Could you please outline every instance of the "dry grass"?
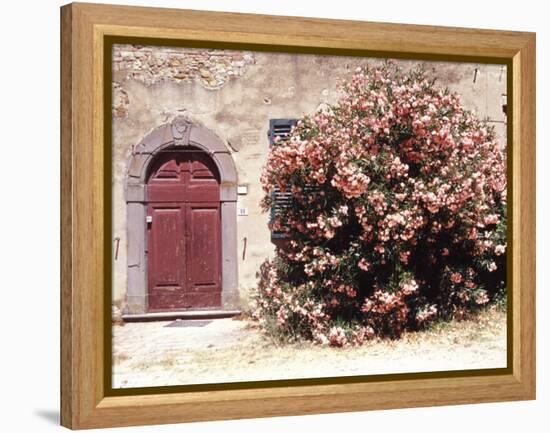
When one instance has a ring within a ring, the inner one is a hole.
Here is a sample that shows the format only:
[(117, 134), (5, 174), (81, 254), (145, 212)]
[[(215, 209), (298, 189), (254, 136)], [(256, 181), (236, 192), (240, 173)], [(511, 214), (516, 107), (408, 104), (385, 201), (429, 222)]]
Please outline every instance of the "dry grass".
[[(251, 322), (226, 320), (215, 324), (220, 329), (235, 328), (230, 335), (232, 340), (220, 335), (220, 342), (210, 339), (201, 345), (201, 332), (216, 332), (216, 330), (204, 331), (209, 327), (192, 329), (197, 338), (187, 330), (186, 337), (166, 328), (158, 328), (167, 334), (167, 339), (174, 338), (174, 344), (167, 344), (164, 349), (153, 346), (139, 354), (129, 354), (127, 359), (118, 351), (114, 361), (115, 381), (123, 386), (142, 386), (302, 378), (432, 371), (455, 370), (504, 367), (506, 362), (506, 313), (493, 307), (467, 320), (437, 324), (427, 331), (406, 333), (398, 340), (374, 340), (360, 347), (335, 348), (318, 346), (308, 342), (285, 344), (278, 343), (265, 336)], [(131, 324), (118, 330), (125, 330), (137, 324)]]

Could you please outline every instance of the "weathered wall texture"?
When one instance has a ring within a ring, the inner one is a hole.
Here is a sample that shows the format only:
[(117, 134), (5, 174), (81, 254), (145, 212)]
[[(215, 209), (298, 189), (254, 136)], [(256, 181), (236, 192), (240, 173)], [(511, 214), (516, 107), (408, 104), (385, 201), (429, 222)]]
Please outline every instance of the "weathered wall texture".
[[(262, 196), (259, 178), (269, 147), (267, 136), (269, 118), (295, 118), (315, 111), (322, 103), (334, 103), (338, 97), (336, 89), (337, 80), (350, 74), (357, 66), (377, 63), (381, 60), (367, 58), (170, 48), (139, 47), (120, 45), (113, 49), (113, 239), (121, 238), (113, 273), (114, 301), (123, 307), (126, 291), (126, 212), (124, 196), (124, 184), (128, 161), (133, 147), (154, 128), (183, 113), (193, 121), (202, 124), (220, 137), (228, 146), (237, 167), (239, 185), (248, 185), (248, 194), (239, 196), (238, 207), (248, 208), (248, 216), (238, 216), (238, 277), (242, 308), (246, 308), (248, 297), (256, 282), (256, 273), (261, 262), (274, 251), (267, 226), (268, 215), (260, 212), (258, 204)], [(503, 97), (506, 92), (506, 67), (498, 65), (424, 62), (429, 73), (438, 77), (438, 83), (462, 94), (464, 105), (492, 122), (503, 145), (506, 141), (506, 118), (502, 111)], [(243, 260), (243, 248), (245, 237), (247, 241), (246, 254)], [(406, 68), (418, 62), (402, 61)]]

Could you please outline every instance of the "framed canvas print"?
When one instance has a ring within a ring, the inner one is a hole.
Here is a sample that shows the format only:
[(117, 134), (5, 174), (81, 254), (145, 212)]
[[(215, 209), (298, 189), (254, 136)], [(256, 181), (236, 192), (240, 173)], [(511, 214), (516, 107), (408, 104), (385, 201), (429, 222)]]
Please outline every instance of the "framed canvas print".
[(62, 423), (70, 429), (528, 399), (535, 399), (535, 35), (527, 33), (72, 3), (62, 8), (62, 181), (62, 366)]

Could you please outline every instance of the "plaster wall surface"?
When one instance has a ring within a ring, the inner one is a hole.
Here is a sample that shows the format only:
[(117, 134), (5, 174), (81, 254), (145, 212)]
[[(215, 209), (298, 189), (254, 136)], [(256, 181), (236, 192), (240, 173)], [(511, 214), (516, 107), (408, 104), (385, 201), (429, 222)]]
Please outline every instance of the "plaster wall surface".
[[(113, 51), (113, 247), (119, 238), (118, 254), (113, 266), (113, 301), (120, 307), (125, 307), (127, 291), (127, 228), (124, 184), (132, 150), (150, 131), (182, 114), (215, 133), (225, 143), (236, 165), (239, 185), (247, 186), (247, 195), (239, 195), (237, 206), (248, 210), (248, 215), (237, 217), (238, 284), (241, 308), (246, 309), (250, 295), (256, 284), (256, 273), (261, 263), (274, 252), (267, 226), (268, 215), (260, 210), (259, 203), (263, 195), (259, 179), (269, 148), (267, 135), (270, 118), (296, 118), (312, 113), (323, 104), (336, 102), (338, 98), (337, 81), (350, 75), (358, 66), (381, 63), (381, 59), (313, 55), (152, 47), (116, 45)], [(430, 75), (437, 77), (437, 83), (461, 94), (466, 108), (476, 111), (479, 117), (490, 119), (504, 148), (506, 141), (506, 119), (502, 106), (505, 102), (507, 83), (505, 66), (466, 63), (422, 62)], [(407, 69), (419, 61), (398, 61)]]

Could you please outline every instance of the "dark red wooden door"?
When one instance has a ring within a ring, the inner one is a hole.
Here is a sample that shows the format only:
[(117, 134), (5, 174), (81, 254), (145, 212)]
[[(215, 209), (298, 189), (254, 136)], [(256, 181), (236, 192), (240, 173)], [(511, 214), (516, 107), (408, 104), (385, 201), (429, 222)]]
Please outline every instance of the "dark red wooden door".
[(219, 178), (216, 167), (208, 155), (202, 152), (186, 150), (163, 153), (153, 165), (147, 185), (147, 195), (148, 203), (147, 218), (149, 306), (149, 311), (165, 311), (195, 308), (212, 308), (221, 306), (221, 246)]

